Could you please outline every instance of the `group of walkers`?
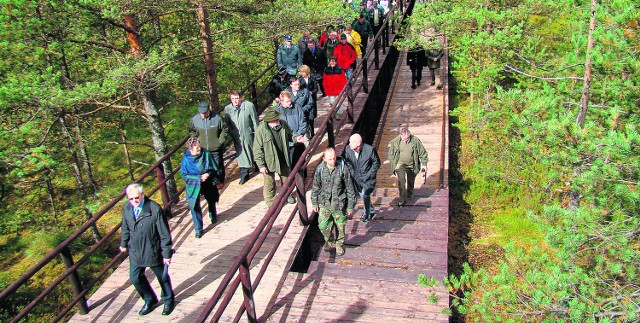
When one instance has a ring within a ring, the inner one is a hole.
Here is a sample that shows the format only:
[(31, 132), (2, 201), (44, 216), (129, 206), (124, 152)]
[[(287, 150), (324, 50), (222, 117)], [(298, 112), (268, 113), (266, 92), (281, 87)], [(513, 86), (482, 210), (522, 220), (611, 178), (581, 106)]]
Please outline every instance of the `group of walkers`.
[[(191, 118), (186, 148), (180, 167), (180, 173), (186, 184), (186, 200), (191, 213), (196, 239), (203, 236), (203, 212), (200, 201), (202, 195), (207, 202), (209, 218), (212, 224), (217, 222), (216, 204), (221, 196), (219, 192), (226, 180), (223, 158), (227, 142), (232, 141), (235, 149), (241, 185), (247, 182), (255, 169), (263, 175), (263, 194), (266, 205), (271, 206), (276, 194), (276, 172), (283, 183), (291, 172), (314, 133), (314, 121), (317, 115), (317, 93), (328, 96), (332, 105), (355, 67), (357, 55), (364, 54), (368, 43), (377, 31), (386, 12), (376, 1), (361, 6), (361, 14), (352, 25), (328, 27), (318, 42), (306, 31), (294, 46), (291, 36), (284, 36), (284, 44), (278, 48), (277, 57), (279, 69), (269, 85), (274, 104), (266, 109), (260, 123), (254, 104), (241, 98), (238, 92), (232, 90), (223, 115), (211, 110), (208, 102), (200, 103), (196, 114)], [(376, 174), (381, 164), (376, 149), (365, 143), (359, 134), (352, 134), (342, 156), (337, 156), (334, 147), (324, 149), (322, 161), (315, 170), (311, 195), (311, 208), (318, 213), (319, 227), (325, 239), (324, 251), (335, 249), (337, 255), (344, 255), (345, 227), (347, 217), (353, 214), (357, 195), (361, 198), (364, 206), (360, 221), (369, 222), (377, 215), (370, 196), (375, 188)], [(162, 315), (169, 315), (175, 307), (173, 291), (168, 271), (173, 253), (171, 234), (161, 206), (147, 197), (141, 184), (133, 183), (125, 188), (128, 201), (124, 203), (122, 211), (123, 219), (120, 252), (129, 252), (131, 281), (144, 303), (138, 314), (147, 315), (159, 301), (144, 273), (147, 267), (153, 271), (160, 283), (163, 306)], [(398, 179), (400, 198), (397, 206), (403, 207), (412, 196), (415, 178), (420, 170), (426, 171), (427, 153), (419, 139), (411, 135), (408, 129), (403, 128), (399, 136), (389, 143), (389, 158), (393, 173)], [(295, 199), (290, 195), (287, 202), (295, 204)]]

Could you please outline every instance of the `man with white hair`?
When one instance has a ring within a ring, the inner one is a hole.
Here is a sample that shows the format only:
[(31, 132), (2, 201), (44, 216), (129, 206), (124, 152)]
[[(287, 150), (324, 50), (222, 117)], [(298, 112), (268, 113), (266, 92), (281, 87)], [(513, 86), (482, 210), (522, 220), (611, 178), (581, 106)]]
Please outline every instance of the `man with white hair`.
[(361, 217), (361, 222), (369, 222), (375, 215), (375, 209), (372, 204), (371, 199), (371, 194), (375, 188), (377, 170), (380, 168), (380, 160), (376, 151), (372, 146), (363, 142), (361, 135), (356, 133), (351, 136), (349, 140), (349, 145), (344, 150), (343, 157), (355, 183), (355, 187), (363, 201), (364, 207), (364, 211)]
[(143, 316), (150, 313), (158, 302), (157, 297), (145, 275), (145, 271), (147, 267), (151, 268), (160, 284), (161, 290), (161, 298), (164, 304), (162, 315), (168, 315), (174, 310), (174, 294), (168, 272), (168, 267), (171, 263), (171, 259), (173, 252), (171, 234), (161, 206), (145, 196), (143, 186), (137, 183), (127, 185), (126, 192), (128, 201), (124, 203), (122, 211), (122, 219), (120, 251), (125, 252), (129, 251), (130, 269), (130, 279), (136, 290), (144, 301), (144, 306), (139, 310), (139, 315)]

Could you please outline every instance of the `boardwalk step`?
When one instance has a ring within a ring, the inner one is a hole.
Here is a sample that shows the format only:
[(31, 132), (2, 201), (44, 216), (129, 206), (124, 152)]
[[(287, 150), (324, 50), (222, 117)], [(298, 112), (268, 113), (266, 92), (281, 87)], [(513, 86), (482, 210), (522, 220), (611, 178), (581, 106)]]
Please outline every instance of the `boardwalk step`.
[(326, 277), (337, 277), (341, 279), (353, 279), (361, 281), (373, 280), (393, 282), (416, 283), (419, 274), (441, 278), (445, 276), (446, 270), (438, 268), (411, 269), (406, 266), (385, 267), (386, 264), (382, 263), (373, 266), (365, 265), (353, 264), (348, 261), (342, 261), (335, 263), (315, 261), (312, 262), (306, 275), (319, 278)]

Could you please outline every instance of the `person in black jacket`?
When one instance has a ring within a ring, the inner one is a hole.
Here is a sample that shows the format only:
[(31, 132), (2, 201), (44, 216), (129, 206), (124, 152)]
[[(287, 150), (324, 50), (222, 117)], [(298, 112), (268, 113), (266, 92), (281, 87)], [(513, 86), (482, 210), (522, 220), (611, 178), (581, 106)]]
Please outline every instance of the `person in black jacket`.
[[(324, 50), (320, 47), (316, 46), (315, 42), (309, 42), (306, 50), (303, 55), (303, 64), (309, 67), (310, 71), (309, 75), (317, 81), (320, 87), (320, 90), (324, 97), (325, 93), (324, 89), (322, 86), (322, 82), (323, 73), (327, 65), (328, 61), (327, 57)], [(314, 95), (314, 101), (317, 101), (317, 99)]]
[(160, 284), (161, 288), (161, 298), (164, 304), (162, 315), (168, 315), (174, 310), (174, 294), (168, 272), (168, 267), (171, 263), (173, 251), (172, 246), (172, 240), (167, 221), (160, 206), (155, 202), (145, 197), (142, 184), (134, 183), (127, 186), (126, 193), (129, 201), (124, 203), (122, 211), (122, 219), (120, 251), (125, 252), (129, 251), (130, 267), (130, 279), (136, 290), (145, 302), (138, 315), (145, 315), (151, 312), (158, 300), (145, 275), (145, 271), (147, 267), (151, 268)]
[(270, 83), (269, 88), (269, 92), (271, 96), (271, 99), (276, 101), (276, 103), (279, 103), (279, 97), (280, 93), (286, 89), (289, 85), (289, 79), (292, 77), (288, 73), (286, 67), (281, 67), (278, 71), (273, 77)]
[(416, 88), (416, 83), (419, 87), (422, 77), (423, 67), (427, 65), (427, 61), (426, 54), (424, 48), (418, 47), (408, 51), (407, 56), (407, 60), (406, 62), (410, 69), (412, 74), (411, 79), (411, 88), (414, 89)]
[(371, 194), (375, 188), (376, 178), (376, 173), (380, 166), (380, 160), (376, 151), (371, 145), (362, 142), (362, 137), (358, 134), (353, 134), (349, 140), (349, 145), (344, 148), (343, 157), (350, 172), (353, 178), (357, 192), (363, 200), (364, 207), (364, 211), (361, 217), (361, 222), (369, 222), (375, 215), (375, 210), (371, 201)]

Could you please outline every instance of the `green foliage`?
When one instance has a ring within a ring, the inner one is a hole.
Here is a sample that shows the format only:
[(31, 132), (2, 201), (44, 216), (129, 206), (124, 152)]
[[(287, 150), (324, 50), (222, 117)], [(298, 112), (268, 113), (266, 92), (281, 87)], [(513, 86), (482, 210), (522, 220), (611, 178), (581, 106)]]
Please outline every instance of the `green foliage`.
[(418, 31), (432, 29), (447, 35), (457, 95), (466, 97), (452, 114), (458, 117), (458, 127), (462, 134), (460, 161), (465, 180), (472, 183), (464, 199), (471, 205), (474, 221), (470, 250), (487, 243), (504, 246), (504, 254), (485, 263), (474, 263), (477, 282), (470, 284), (472, 272), (470, 268), (459, 278), (449, 277), (445, 282), (453, 296), (451, 306), (469, 321), (638, 321), (640, 298), (637, 265), (640, 259), (639, 193), (640, 161), (637, 106), (640, 80), (638, 55), (640, 39), (637, 27), (640, 19), (636, 4), (629, 0), (600, 1), (596, 7), (596, 28), (593, 35), (595, 46), (590, 53), (592, 70), (585, 127), (578, 126), (575, 119), (581, 102), (589, 23), (589, 1), (565, 1), (525, 0), (505, 2), (460, 0), (451, 2), (433, 1), (417, 7), (408, 27)]
[[(155, 1), (151, 7), (147, 1), (95, 0), (68, 1), (50, 0), (36, 2), (4, 0), (0, 10), (0, 116), (3, 120), (0, 130), (0, 235), (32, 240), (34, 244), (13, 243), (12, 247), (0, 243), (4, 269), (0, 284), (6, 286), (60, 241), (60, 237), (82, 225), (87, 220), (85, 210), (95, 213), (130, 181), (123, 145), (124, 141), (133, 164), (131, 171), (136, 177), (156, 160), (149, 138), (148, 116), (142, 102), (151, 96), (170, 149), (186, 136), (188, 123), (198, 101), (208, 100), (199, 25), (194, 17), (195, 2)], [(283, 34), (301, 35), (303, 28), (315, 33), (342, 19), (351, 20), (354, 13), (331, 0), (311, 1), (213, 1), (203, 3), (208, 8), (220, 100), (223, 105), (228, 102), (228, 92), (242, 88), (274, 60), (274, 40), (280, 41)], [(0, 306), (0, 321), (4, 321), (38, 291), (28, 286), (8, 304)], [(138, 25), (142, 57), (132, 56), (123, 15), (131, 15)], [(115, 253), (113, 248), (94, 256), (81, 271), (82, 278), (89, 280)], [(103, 234), (119, 222), (121, 216), (116, 209), (96, 223)], [(92, 244), (90, 237), (81, 237), (72, 250), (81, 254)], [(33, 286), (39, 286), (61, 272), (58, 263), (51, 274), (37, 277)], [(68, 288), (62, 287), (59, 295), (49, 297), (52, 301), (42, 307), (64, 302)], [(38, 310), (28, 321), (51, 319), (46, 310)], [(267, 72), (257, 86), (264, 86), (272, 75)], [(180, 161), (179, 156), (171, 159), (175, 166)], [(83, 164), (84, 160), (90, 165), (91, 173)], [(48, 236), (39, 232), (55, 233)]]

